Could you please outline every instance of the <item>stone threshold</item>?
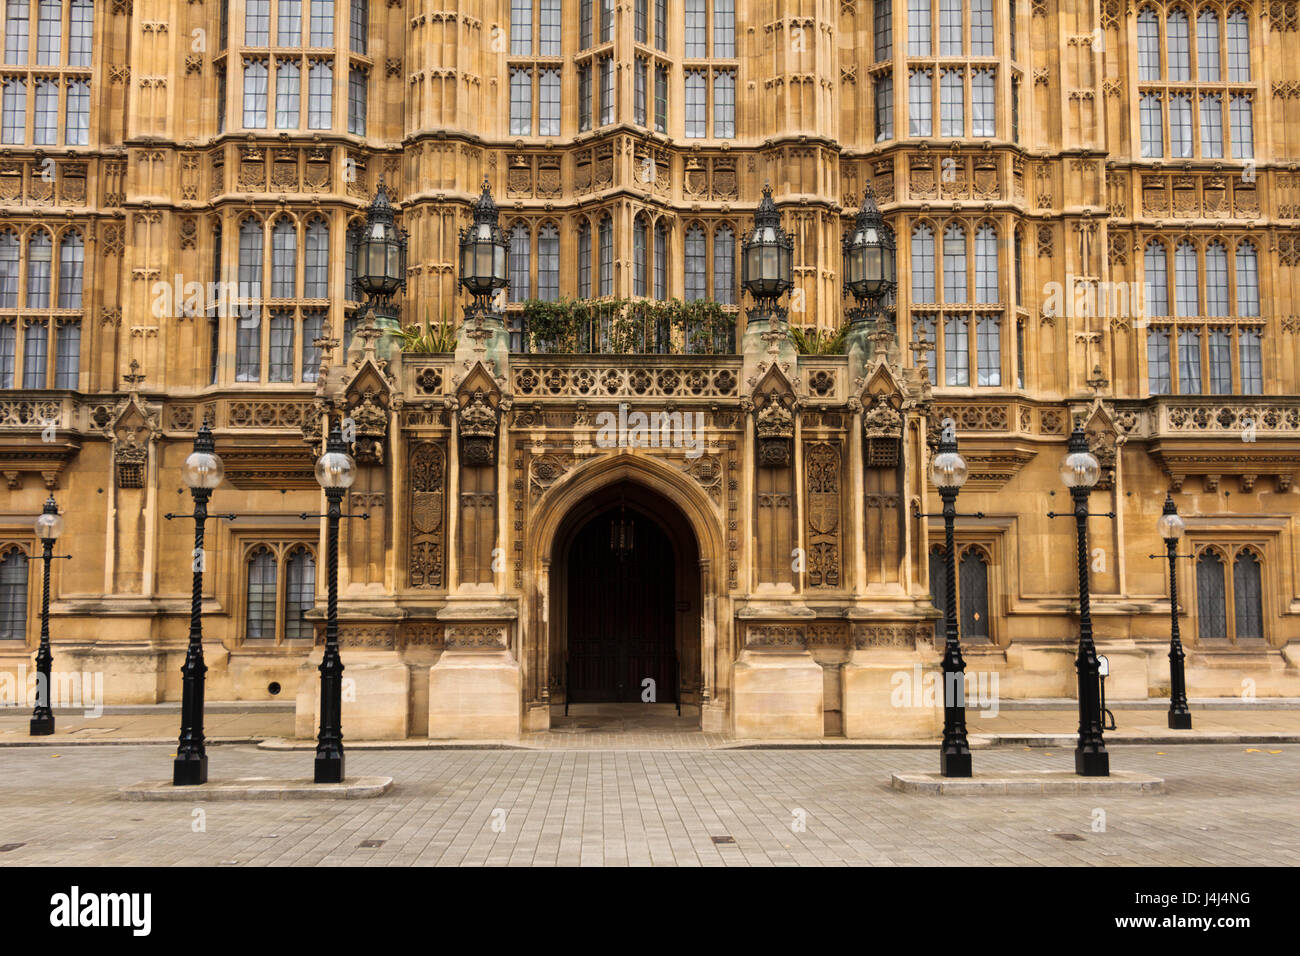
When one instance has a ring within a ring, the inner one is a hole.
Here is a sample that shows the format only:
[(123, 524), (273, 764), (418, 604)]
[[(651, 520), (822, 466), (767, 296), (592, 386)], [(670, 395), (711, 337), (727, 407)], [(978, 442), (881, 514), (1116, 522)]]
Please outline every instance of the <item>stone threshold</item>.
[(317, 784), (308, 778), (281, 778), (247, 777), (190, 786), (175, 786), (168, 780), (145, 781), (118, 790), (122, 799), (130, 801), (172, 801), (189, 802), (198, 801), (356, 799), (381, 796), (392, 788), (393, 778), (378, 776), (358, 776), (337, 784)]
[(1164, 793), (1164, 779), (1152, 775), (1128, 771), (1113, 771), (1106, 777), (1082, 777), (1070, 771), (1036, 771), (1032, 772), (1010, 772), (999, 775), (977, 775), (967, 778), (945, 777), (936, 772), (893, 773), (890, 780), (892, 788), (903, 792), (937, 795), (1046, 795), (1112, 793)]

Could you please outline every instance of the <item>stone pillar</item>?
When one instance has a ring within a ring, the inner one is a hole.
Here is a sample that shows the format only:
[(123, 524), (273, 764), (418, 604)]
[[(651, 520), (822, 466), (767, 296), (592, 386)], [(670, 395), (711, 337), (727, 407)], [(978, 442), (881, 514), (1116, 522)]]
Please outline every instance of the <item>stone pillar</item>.
[(429, 672), (429, 712), (428, 733), (429, 739), (512, 738), (519, 736), (522, 730), (521, 703), (522, 699), (521, 668), (508, 643), (508, 626), (502, 623), (450, 625), (446, 630), (444, 652)]
[(938, 657), (929, 642), (933, 627), (927, 622), (897, 620), (855, 624), (853, 628), (853, 648), (841, 674), (844, 737), (850, 738), (908, 739), (938, 737), (943, 727), (943, 678)]
[(821, 738), (824, 732), (824, 672), (806, 648), (803, 626), (798, 624), (763, 624), (746, 626), (746, 645), (733, 668), (732, 729), (737, 738)]

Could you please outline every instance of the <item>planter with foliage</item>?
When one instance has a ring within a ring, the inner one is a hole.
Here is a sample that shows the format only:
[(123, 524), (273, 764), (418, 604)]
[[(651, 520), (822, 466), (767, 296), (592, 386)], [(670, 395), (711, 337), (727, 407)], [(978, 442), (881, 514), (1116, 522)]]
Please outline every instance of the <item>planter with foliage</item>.
[(529, 351), (550, 353), (730, 354), (735, 352), (735, 315), (710, 299), (686, 303), (676, 299), (665, 302), (610, 298), (594, 300), (529, 300), (523, 303), (521, 328)]

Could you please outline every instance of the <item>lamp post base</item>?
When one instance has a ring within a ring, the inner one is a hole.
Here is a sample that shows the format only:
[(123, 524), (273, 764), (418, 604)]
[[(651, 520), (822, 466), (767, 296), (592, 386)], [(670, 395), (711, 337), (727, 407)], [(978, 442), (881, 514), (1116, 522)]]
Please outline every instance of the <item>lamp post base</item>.
[(327, 784), (342, 783), (344, 779), (344, 756), (341, 752), (336, 754), (317, 755), (315, 762), (314, 782), (320, 784)]
[(29, 732), (30, 736), (45, 736), (54, 734), (55, 730), (55, 719), (53, 713), (31, 717)]
[(1076, 774), (1082, 776), (1109, 776), (1109, 754), (1105, 751), (1082, 750), (1076, 749), (1075, 758)]
[(1192, 716), (1190, 712), (1186, 710), (1176, 710), (1171, 708), (1168, 713), (1168, 727), (1171, 729), (1187, 730), (1192, 729)]
[(940, 759), (940, 774), (945, 777), (962, 777), (967, 778), (972, 776), (972, 760), (970, 750), (953, 751), (941, 750)]
[(173, 786), (185, 786), (198, 785), (207, 783), (207, 773), (208, 767), (207, 756), (205, 754), (195, 757), (178, 757), (174, 760), (173, 769)]

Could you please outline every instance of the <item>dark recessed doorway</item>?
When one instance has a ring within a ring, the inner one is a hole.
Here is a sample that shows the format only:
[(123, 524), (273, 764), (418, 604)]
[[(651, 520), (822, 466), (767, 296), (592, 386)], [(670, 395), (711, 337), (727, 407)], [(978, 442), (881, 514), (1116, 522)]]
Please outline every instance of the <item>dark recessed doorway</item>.
[(603, 510), (588, 521), (574, 536), (568, 555), (567, 666), (568, 701), (575, 702), (676, 702), (677, 694), (675, 559), (672, 543), (657, 522), (624, 503)]

